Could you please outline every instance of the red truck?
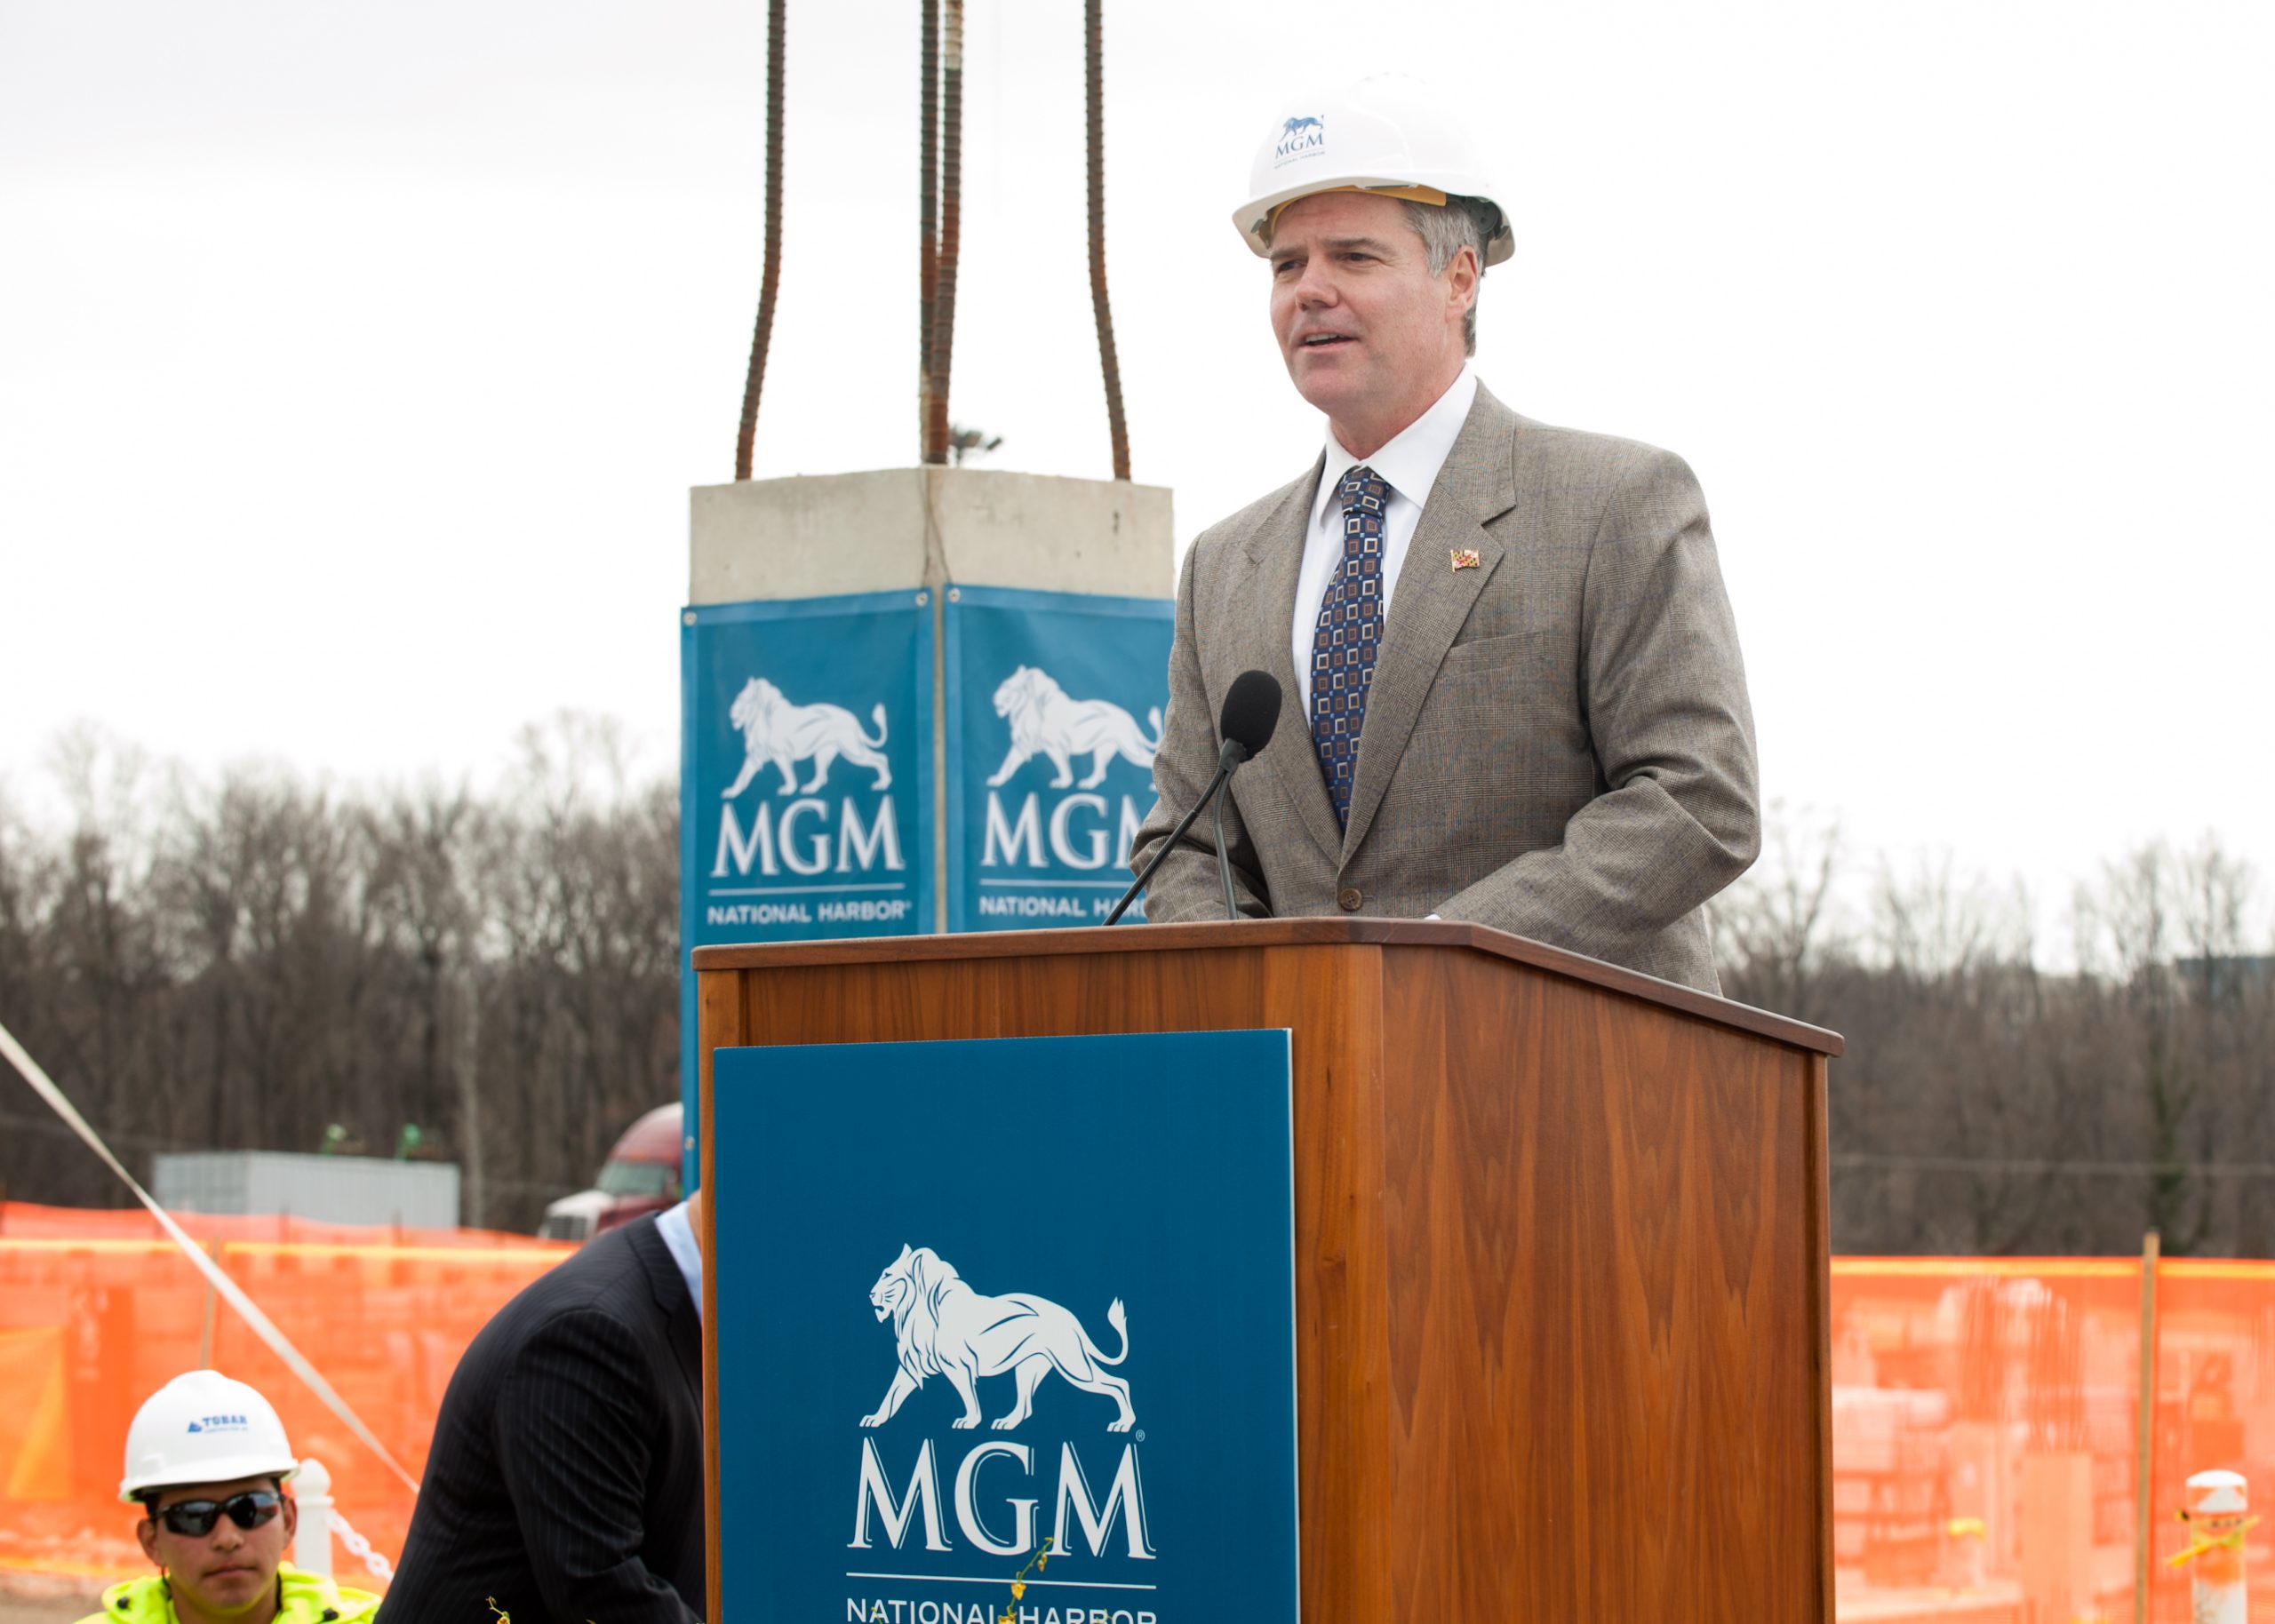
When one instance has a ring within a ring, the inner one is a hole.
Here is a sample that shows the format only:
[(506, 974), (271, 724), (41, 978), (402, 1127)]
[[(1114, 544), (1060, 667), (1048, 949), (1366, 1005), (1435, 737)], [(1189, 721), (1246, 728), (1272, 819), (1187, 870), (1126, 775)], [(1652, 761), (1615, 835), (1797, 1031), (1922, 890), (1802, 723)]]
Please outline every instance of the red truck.
[(584, 1241), (646, 1214), (666, 1210), (682, 1199), (682, 1115), (681, 1104), (672, 1103), (643, 1113), (616, 1142), (603, 1166), (595, 1188), (557, 1199), (547, 1207), (538, 1234), (540, 1238)]

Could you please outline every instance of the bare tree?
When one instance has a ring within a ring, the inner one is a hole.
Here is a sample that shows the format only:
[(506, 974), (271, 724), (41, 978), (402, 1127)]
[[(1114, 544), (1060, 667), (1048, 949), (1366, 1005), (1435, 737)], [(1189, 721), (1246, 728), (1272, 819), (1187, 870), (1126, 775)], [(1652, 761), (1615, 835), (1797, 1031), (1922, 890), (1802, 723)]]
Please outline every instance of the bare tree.
[(1847, 957), (1847, 948), (1832, 914), (1833, 889), (1840, 870), (1842, 842), (1839, 819), (1809, 812), (1791, 815), (1781, 802), (1772, 804), (1763, 856), (1751, 872), (1712, 905), (1718, 949), (1727, 968), (1724, 979), (1732, 997), (1810, 1022), (1820, 1022), (1832, 1007), (1824, 981), (1827, 967)]
[(1835, 1245), (1861, 1252), (2130, 1252), (2144, 1226), (2159, 1224), (2174, 1251), (2268, 1250), (2275, 1231), (2275, 1105), (2269, 1099), (2275, 1050), (2275, 961), (2260, 954), (2254, 877), (2209, 840), (2182, 857), (2151, 846), (2113, 864), (2076, 899), (2079, 970), (2056, 975), (2041, 968), (2028, 896), (1961, 876), (1948, 856), (1878, 868), (1856, 925), (1841, 900), (1854, 894), (1830, 820), (1790, 817), (1774, 809), (1763, 864), (1715, 908), (1726, 989), (1734, 998), (1785, 1010), (1844, 1031), (1849, 1053), (1833, 1070), (1830, 1104)]
[[(417, 1122), (427, 1151), (465, 1165), (470, 1217), (527, 1229), (548, 1198), (587, 1184), (616, 1133), (677, 1090), (677, 797), (605, 721), (563, 715), (526, 732), (511, 771), (492, 789), (437, 784), (350, 793), (262, 766), (172, 776), (97, 733), (61, 740), (50, 763), (61, 812), (44, 822), (0, 797), (0, 1015), (41, 1055), (92, 1121), (130, 1158), (172, 1148), (318, 1149), (335, 1123), (382, 1152)], [(1833, 1244), (1846, 1253), (2129, 1253), (2153, 1222), (2174, 1251), (2275, 1253), (2275, 969), (2265, 901), (2250, 870), (2208, 838), (2183, 852), (2151, 845), (2115, 861), (2076, 897), (2077, 969), (2042, 968), (2028, 897), (1963, 874), (1951, 858), (1849, 866), (1832, 818), (1775, 810), (1761, 865), (1714, 908), (1729, 995), (1841, 1030), (1849, 1050), (1831, 1073)], [(116, 1203), (124, 1193), (22, 1090), (0, 1079), (0, 1182), (10, 1197), (79, 1204)]]
[[(128, 1154), (177, 1148), (320, 1149), (335, 1123), (377, 1151), (418, 1123), (426, 1152), (466, 1162), (470, 1216), (528, 1228), (546, 1198), (587, 1183), (608, 1142), (634, 1117), (676, 1092), (676, 800), (667, 782), (633, 778), (620, 736), (611, 726), (565, 717), (531, 733), (519, 770), (494, 794), (438, 786), (348, 797), (257, 766), (170, 783), (96, 735), (73, 735), (54, 753), (68, 822), (48, 831), (0, 805), (0, 1010), (104, 1133)], [(124, 1196), (91, 1157), (55, 1153), (62, 1126), (0, 1079), (0, 1179), (12, 1197), (72, 1203), (114, 1203)]]
[(2076, 908), (2079, 962), (2112, 983), (2127, 1021), (2122, 1048), (2130, 1052), (2151, 1169), (2147, 1174), (2147, 1225), (2159, 1230), (2167, 1252), (2184, 1254), (2200, 1246), (2211, 1219), (2203, 1181), (2191, 1177), (2188, 1162), (2207, 1158), (2212, 1147), (2198, 1103), (2205, 1079), (2181, 1039), (2184, 994), (2175, 969), (2177, 877), (2168, 848), (2159, 840), (2105, 866), (2099, 885), (2079, 890)]

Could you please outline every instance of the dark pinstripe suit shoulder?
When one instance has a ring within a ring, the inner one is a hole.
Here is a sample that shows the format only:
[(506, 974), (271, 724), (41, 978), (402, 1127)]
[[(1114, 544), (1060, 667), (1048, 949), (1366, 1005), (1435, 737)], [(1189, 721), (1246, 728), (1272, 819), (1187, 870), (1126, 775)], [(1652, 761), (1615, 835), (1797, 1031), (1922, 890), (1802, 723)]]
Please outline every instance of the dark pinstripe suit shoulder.
[(466, 1351), (444, 1397), (405, 1552), (382, 1610), (388, 1624), (487, 1617), (490, 1597), (520, 1624), (592, 1618), (677, 1624), (699, 1617), (704, 1596), (699, 1333), (694, 1303), (651, 1218), (597, 1238), (503, 1307)]

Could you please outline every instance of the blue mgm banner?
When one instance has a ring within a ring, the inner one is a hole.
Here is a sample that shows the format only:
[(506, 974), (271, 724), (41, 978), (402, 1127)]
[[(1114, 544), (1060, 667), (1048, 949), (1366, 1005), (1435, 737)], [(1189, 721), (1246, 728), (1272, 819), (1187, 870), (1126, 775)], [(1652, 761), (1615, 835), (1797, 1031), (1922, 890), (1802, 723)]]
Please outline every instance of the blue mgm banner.
[(714, 1277), (722, 1610), (728, 1618), (896, 1624), (1294, 1624), (1298, 1615), (1289, 1046), (1285, 1031), (715, 1050), (708, 1132), (714, 1135)]
[[(1139, 821), (1153, 803), (1152, 765), (1161, 735), (1174, 606), (1166, 601), (960, 586), (951, 589), (945, 609), (947, 750), (948, 927), (958, 932), (1082, 925), (1101, 921), (1129, 881), (1128, 856)], [(1142, 905), (1124, 917), (1142, 920)]]
[(682, 611), (682, 724), (681, 804), (682, 1098), (690, 1129), (695, 1120), (695, 982), (688, 958), (698, 945), (919, 933), (933, 929), (933, 609), (929, 593), (907, 592), (692, 607)]
[(931, 927), (931, 640), (929, 593), (896, 593), (691, 608), (683, 611), (682, 830), (685, 945), (923, 932)]

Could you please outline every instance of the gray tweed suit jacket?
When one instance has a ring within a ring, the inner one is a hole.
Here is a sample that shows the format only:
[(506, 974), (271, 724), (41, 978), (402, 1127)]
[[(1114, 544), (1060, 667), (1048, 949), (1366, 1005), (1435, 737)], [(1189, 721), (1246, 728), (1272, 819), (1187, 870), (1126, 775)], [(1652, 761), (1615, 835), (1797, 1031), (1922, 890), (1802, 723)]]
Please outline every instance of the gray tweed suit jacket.
[[(1746, 869), (1759, 850), (1759, 807), (1752, 723), (1736, 635), (1699, 485), (1680, 458), (1643, 444), (1539, 424), (1513, 413), (1482, 387), (1423, 511), (1393, 595), (1364, 717), (1348, 828), (1337, 829), (1290, 666), (1289, 633), (1304, 537), (1320, 466), (1203, 533), (1189, 550), (1179, 586), (1163, 740), (1153, 768), (1158, 798), (1133, 844), (1132, 869), (1140, 868), (1214, 773), (1218, 707), (1235, 676), (1253, 667), (1278, 677), (1284, 700), (1273, 742), (1234, 777), (1225, 826), (1239, 906), (1250, 916), (1353, 913), (1474, 921), (1713, 992), (1720, 991), (1702, 905)], [(1157, 923), (1222, 918), (1223, 895), (1204, 816), (1152, 880), (1145, 912)], [(1474, 567), (1453, 569), (1456, 551), (1474, 551)]]

